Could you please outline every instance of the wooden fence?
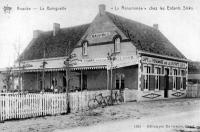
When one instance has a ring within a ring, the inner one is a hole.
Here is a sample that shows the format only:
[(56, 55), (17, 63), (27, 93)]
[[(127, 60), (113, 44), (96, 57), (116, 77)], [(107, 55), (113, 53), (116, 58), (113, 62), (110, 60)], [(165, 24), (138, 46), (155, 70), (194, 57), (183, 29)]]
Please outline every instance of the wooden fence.
[(31, 93), (25, 94), (19, 94), (1, 93), (0, 96), (0, 119), (1, 121), (11, 119), (19, 119), (33, 117), (49, 115), (53, 115), (57, 114), (66, 113), (67, 111), (66, 94), (62, 93), (56, 94), (52, 93), (36, 94)]
[(89, 100), (94, 98), (94, 96), (100, 94), (101, 92), (103, 96), (107, 96), (110, 95), (110, 91), (108, 90), (103, 90), (99, 91), (88, 91), (78, 92), (70, 93), (70, 108), (71, 112), (74, 112), (86, 110), (88, 109), (88, 102)]
[[(4, 93), (0, 93), (0, 121), (2, 121), (12, 119), (19, 119), (33, 117), (49, 115), (54, 115), (58, 114), (67, 113), (67, 98), (66, 93), (34, 93), (22, 94)], [(109, 90), (102, 90), (100, 91), (89, 91), (77, 92), (69, 93), (70, 112), (76, 112), (86, 110), (88, 109), (88, 102), (89, 100), (94, 98), (94, 96), (100, 94), (101, 92), (103, 96), (107, 96), (111, 94)]]
[(186, 97), (190, 97), (188, 98), (194, 97), (192, 98), (196, 97), (200, 97), (200, 84), (195, 84), (191, 85), (191, 84), (187, 86), (186, 95)]

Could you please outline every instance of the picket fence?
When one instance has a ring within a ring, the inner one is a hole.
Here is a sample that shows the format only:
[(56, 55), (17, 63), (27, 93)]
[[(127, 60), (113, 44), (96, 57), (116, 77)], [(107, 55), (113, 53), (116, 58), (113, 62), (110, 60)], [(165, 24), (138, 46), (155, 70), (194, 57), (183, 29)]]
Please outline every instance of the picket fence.
[(33, 117), (49, 115), (53, 115), (65, 113), (67, 112), (67, 105), (66, 94), (64, 93), (58, 93), (60, 94), (52, 93), (47, 93), (39, 94), (33, 93), (23, 94), (3, 93), (1, 93), (0, 96), (0, 121), (2, 121), (12, 119), (19, 119)]
[[(21, 94), (15, 93), (17, 94), (11, 93), (0, 93), (0, 121), (2, 121), (12, 119), (18, 119), (34, 117), (50, 115), (54, 115), (59, 114), (66, 113), (68, 112), (67, 99), (66, 93), (35, 93)], [(107, 96), (111, 94), (109, 90), (102, 90), (100, 91), (91, 91), (75, 92), (69, 93), (69, 102), (70, 112), (74, 113), (79, 111), (88, 110), (88, 102), (89, 100), (94, 98), (94, 96), (100, 94), (101, 92), (103, 96)]]
[(110, 95), (110, 90), (102, 90), (98, 91), (88, 91), (78, 92), (70, 93), (69, 98), (70, 96), (70, 110), (72, 113), (80, 111), (88, 110), (89, 108), (88, 109), (88, 104), (89, 100), (94, 98), (94, 96), (100, 94), (101, 92), (103, 96), (107, 96)]
[(192, 98), (196, 98), (200, 97), (200, 84), (192, 84), (194, 85), (191, 84), (187, 86), (186, 95), (186, 97)]

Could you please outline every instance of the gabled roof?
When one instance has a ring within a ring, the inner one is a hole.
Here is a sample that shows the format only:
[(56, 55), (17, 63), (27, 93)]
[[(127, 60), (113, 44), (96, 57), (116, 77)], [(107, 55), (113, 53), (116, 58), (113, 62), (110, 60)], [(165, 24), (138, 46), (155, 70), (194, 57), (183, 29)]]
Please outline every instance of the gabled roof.
[[(158, 54), (165, 55), (173, 57), (185, 59), (185, 57), (167, 38), (158, 30), (154, 28), (129, 19), (124, 18), (120, 16), (112, 14), (113, 13), (106, 12), (105, 15), (107, 15), (110, 19), (133, 43), (136, 48), (141, 51)], [(53, 31), (43, 32), (41, 34), (37, 39), (32, 39), (32, 40), (22, 54), (21, 53), (20, 59), (25, 60), (29, 60), (40, 59), (44, 57), (44, 48), (45, 50), (45, 58), (49, 58), (60, 57), (66, 56), (66, 50), (68, 46), (68, 45), (70, 41), (70, 46), (71, 52), (78, 43), (90, 25), (91, 24), (84, 24), (86, 25), (81, 25), (68, 28), (62, 28), (56, 36), (53, 36)]]
[(122, 17), (117, 15), (111, 14), (113, 13), (106, 12), (106, 13), (116, 26), (131, 40), (137, 49), (142, 51), (147, 52), (164, 55), (185, 59), (186, 59), (184, 55), (165, 37), (159, 30), (141, 23), (128, 19)]
[(84, 24), (86, 25), (82, 25), (66, 28), (61, 28), (57, 35), (55, 36), (53, 36), (53, 31), (42, 32), (36, 39), (32, 39), (28, 46), (27, 47), (22, 54), (21, 53), (20, 59), (25, 60), (29, 60), (40, 59), (44, 57), (44, 48), (45, 50), (45, 58), (61, 57), (66, 56), (66, 50), (68, 47), (69, 42), (70, 44), (70, 49), (72, 50), (81, 38), (89, 26), (89, 24)]

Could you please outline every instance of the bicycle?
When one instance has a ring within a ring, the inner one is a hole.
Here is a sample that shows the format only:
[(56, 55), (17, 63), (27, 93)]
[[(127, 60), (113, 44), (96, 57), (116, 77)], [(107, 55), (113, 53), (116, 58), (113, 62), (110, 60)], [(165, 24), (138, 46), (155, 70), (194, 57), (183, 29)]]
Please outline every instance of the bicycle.
[(124, 102), (124, 98), (121, 92), (117, 93), (119, 92), (116, 91), (112, 93), (112, 96), (108, 96), (107, 99), (108, 97), (107, 104), (107, 105), (120, 104)]
[(89, 100), (88, 103), (89, 110), (90, 109), (94, 109), (101, 106), (101, 107), (105, 107), (107, 105), (106, 100), (105, 96), (104, 98), (101, 92), (100, 94), (94, 96), (94, 98)]

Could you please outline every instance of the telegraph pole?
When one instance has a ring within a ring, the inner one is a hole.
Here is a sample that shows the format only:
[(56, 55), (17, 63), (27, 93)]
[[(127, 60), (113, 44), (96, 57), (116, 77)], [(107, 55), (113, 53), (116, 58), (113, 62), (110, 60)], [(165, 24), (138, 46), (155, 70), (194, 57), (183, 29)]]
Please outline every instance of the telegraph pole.
[(111, 104), (113, 104), (113, 100), (112, 96), (113, 92), (113, 63), (116, 58), (115, 55), (115, 53), (108, 53), (107, 59), (110, 61), (110, 75), (111, 73), (110, 78), (110, 85), (111, 99)]
[(42, 91), (46, 90), (45, 89), (45, 65), (48, 63), (45, 61), (46, 55), (46, 45), (44, 41), (43, 46), (43, 56), (42, 69)]
[(66, 55), (66, 61), (65, 59), (64, 63), (66, 67), (66, 76), (65, 74), (66, 82), (66, 89), (67, 103), (67, 111), (69, 114), (70, 111), (69, 98), (70, 100), (69, 95), (69, 76), (70, 72), (69, 68), (70, 54), (70, 43), (71, 45), (70, 40), (67, 44)]

